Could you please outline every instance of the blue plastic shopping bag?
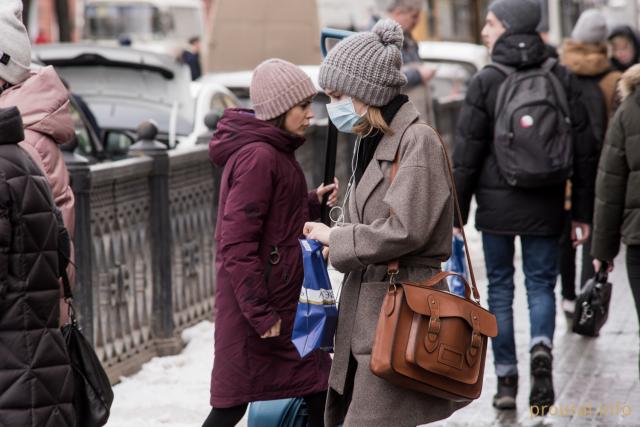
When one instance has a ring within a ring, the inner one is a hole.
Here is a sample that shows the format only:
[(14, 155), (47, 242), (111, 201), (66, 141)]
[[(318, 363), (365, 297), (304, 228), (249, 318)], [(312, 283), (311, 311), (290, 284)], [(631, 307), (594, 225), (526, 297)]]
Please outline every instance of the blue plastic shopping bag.
[[(467, 269), (465, 261), (464, 242), (463, 238), (458, 235), (454, 235), (452, 239), (452, 254), (445, 266), (445, 271), (456, 272), (468, 278)], [(453, 276), (449, 276), (447, 280), (450, 292), (456, 295), (463, 297), (465, 296), (465, 284), (459, 277)]]
[(318, 348), (327, 351), (333, 351), (333, 343), (338, 313), (335, 299), (322, 253), (323, 245), (317, 241), (300, 239), (303, 254), (304, 278), (292, 334), (292, 341), (302, 358)]

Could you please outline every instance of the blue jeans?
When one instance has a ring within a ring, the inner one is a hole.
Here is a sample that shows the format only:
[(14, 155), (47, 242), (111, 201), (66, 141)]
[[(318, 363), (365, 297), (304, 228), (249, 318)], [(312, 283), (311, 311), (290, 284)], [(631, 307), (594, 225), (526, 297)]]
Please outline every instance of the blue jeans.
[[(514, 266), (515, 236), (496, 235), (484, 232), (482, 236), (487, 274), (489, 282), (488, 291), (489, 310), (496, 316), (498, 325), (498, 336), (492, 339), (496, 376), (518, 375), (513, 320), (514, 278)], [(555, 297), (554, 290), (557, 274), (557, 263), (559, 251), (559, 237), (521, 236), (523, 265), (529, 310), (530, 328), (530, 348), (540, 343), (546, 344), (551, 349), (555, 327)]]

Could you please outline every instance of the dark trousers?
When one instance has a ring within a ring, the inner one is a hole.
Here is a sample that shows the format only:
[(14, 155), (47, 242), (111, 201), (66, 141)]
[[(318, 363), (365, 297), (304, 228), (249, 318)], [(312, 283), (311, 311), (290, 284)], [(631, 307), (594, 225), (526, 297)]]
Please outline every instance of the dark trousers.
[(629, 281), (635, 303), (639, 324), (640, 322), (640, 245), (635, 246), (628, 246), (627, 249), (626, 259), (628, 276)]
[[(234, 427), (243, 417), (249, 404), (243, 404), (229, 408), (212, 408), (211, 412), (202, 427)], [(306, 402), (309, 415), (308, 423), (310, 427), (324, 427), (324, 410), (327, 392), (326, 391), (306, 396), (304, 396), (305, 404)]]
[[(576, 299), (576, 249), (573, 247), (571, 237), (571, 213), (567, 212), (565, 220), (565, 226), (560, 241), (559, 272), (561, 280), (563, 298), (572, 301)], [(588, 280), (595, 276), (593, 265), (593, 259), (590, 255), (591, 247), (591, 237), (584, 244), (582, 248), (582, 266), (580, 276), (580, 289), (582, 289)]]
[[(628, 246), (627, 251), (626, 258), (628, 277), (634, 300), (639, 324), (640, 322), (640, 244), (635, 246)], [(640, 371), (640, 361), (639, 363), (639, 373)]]

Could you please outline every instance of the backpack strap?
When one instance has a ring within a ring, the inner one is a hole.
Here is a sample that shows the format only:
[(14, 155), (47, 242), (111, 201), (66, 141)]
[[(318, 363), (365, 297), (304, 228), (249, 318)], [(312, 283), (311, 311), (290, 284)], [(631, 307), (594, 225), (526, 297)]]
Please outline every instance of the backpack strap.
[(558, 64), (558, 60), (556, 58), (550, 57), (549, 57), (542, 63), (541, 67), (544, 71), (548, 72), (552, 72), (553, 68)]

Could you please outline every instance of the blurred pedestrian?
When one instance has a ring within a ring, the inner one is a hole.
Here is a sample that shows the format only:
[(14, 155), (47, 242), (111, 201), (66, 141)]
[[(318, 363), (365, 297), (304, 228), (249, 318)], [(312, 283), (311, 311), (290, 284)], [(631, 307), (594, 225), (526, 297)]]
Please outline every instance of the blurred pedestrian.
[[(614, 69), (608, 57), (606, 17), (597, 9), (588, 9), (581, 14), (572, 32), (571, 37), (563, 43), (561, 61), (576, 77), (576, 84), (581, 92), (584, 104), (590, 106), (587, 110), (592, 131), (596, 139), (599, 154), (602, 147), (610, 118), (614, 111), (616, 100), (616, 86), (622, 74)], [(559, 263), (562, 287), (562, 309), (570, 320), (575, 310), (576, 251), (571, 238), (571, 210), (570, 199), (571, 189), (569, 185), (567, 189), (568, 202), (565, 207), (566, 213), (565, 230), (561, 239), (561, 252)], [(586, 239), (582, 249), (582, 269), (579, 280), (581, 289), (587, 281), (595, 275), (592, 265), (592, 259), (590, 255), (591, 239)]]
[[(593, 182), (596, 168), (595, 141), (589, 125), (589, 119), (574, 77), (551, 57), (536, 29), (540, 20), (540, 8), (537, 0), (497, 0), (490, 5), (481, 37), (490, 50), (493, 63), (476, 74), (471, 82), (458, 120), (454, 158), (455, 175), (464, 222), (468, 217), (472, 195), (477, 197), (476, 227), (481, 230), (488, 278), (489, 308), (497, 317), (499, 334), (493, 341), (494, 365), (499, 384), (492, 404), (499, 409), (515, 409), (518, 384), (518, 368), (513, 326), (514, 264), (515, 237), (520, 236), (529, 310), (531, 340), (529, 344), (531, 384), (529, 403), (543, 413), (555, 400), (552, 377), (552, 349), (555, 326), (555, 287), (559, 249), (559, 237), (563, 230), (565, 181), (570, 174), (573, 185), (572, 226), (574, 244), (581, 244), (589, 236), (593, 198)], [(529, 79), (519, 85), (511, 77)], [(505, 93), (498, 108), (498, 91)], [(544, 151), (535, 148), (548, 145), (554, 148)], [(537, 88), (526, 93), (521, 91), (528, 86)], [(562, 165), (562, 169), (551, 169), (548, 165)], [(505, 151), (518, 148), (520, 152)]]
[(404, 40), (402, 48), (403, 72), (407, 79), (407, 83), (402, 92), (407, 94), (421, 115), (422, 119), (431, 125), (435, 125), (435, 120), (431, 87), (430, 83), (436, 73), (435, 69), (423, 63), (420, 57), (418, 44), (411, 34), (418, 24), (425, 5), (425, 0), (379, 0), (381, 10), (385, 12), (387, 17), (399, 23), (404, 33)]
[[(451, 256), (453, 204), (446, 154), (437, 134), (421, 120), (416, 107), (401, 91), (406, 82), (402, 69), (403, 28), (394, 21), (386, 19), (378, 22), (370, 32), (358, 33), (340, 42), (329, 53), (320, 68), (319, 83), (332, 100), (327, 107), (330, 118), (340, 131), (357, 135), (354, 151), (354, 170), (347, 193), (351, 194), (344, 225), (334, 228), (318, 223), (307, 223), (304, 231), (308, 238), (319, 240), (329, 248), (331, 265), (346, 275), (342, 288), (334, 358), (331, 373), (325, 419), (326, 426), (377, 426), (412, 427), (446, 418), (466, 404), (437, 398), (394, 385), (374, 375), (370, 368), (372, 345), (382, 302), (388, 288), (387, 264), (398, 258), (400, 263), (399, 281), (418, 281), (428, 279), (440, 271), (441, 263)], [(397, 175), (391, 184), (391, 169), (395, 158), (398, 162)]]
[(623, 101), (611, 124), (601, 156), (597, 175), (593, 241), (590, 254), (595, 258), (594, 269), (599, 270), (602, 262), (608, 262), (610, 272), (613, 268), (613, 262), (619, 251), (621, 240), (627, 246), (626, 257), (626, 268), (640, 324), (640, 190), (640, 120), (640, 65), (635, 65), (624, 73), (620, 86)]
[(25, 136), (19, 111), (15, 107), (0, 109), (0, 341), (2, 349), (0, 360), (0, 424), (5, 426), (56, 427), (75, 427), (75, 417), (73, 405), (73, 377), (66, 346), (59, 327), (59, 278), (58, 237), (55, 207), (46, 177), (25, 151), (18, 145)]
[[(59, 146), (70, 142), (75, 136), (74, 124), (69, 110), (69, 94), (52, 66), (44, 67), (37, 71), (30, 70), (31, 60), (31, 50), (29, 37), (22, 21), (22, 2), (18, 0), (3, 0), (0, 4), (0, 73), (0, 108), (17, 106), (21, 113), (25, 131), (25, 140), (20, 145), (31, 157), (47, 177), (57, 207), (61, 210), (66, 228), (73, 240), (75, 217), (75, 200), (70, 185), (69, 175)], [(67, 312), (61, 289), (61, 323), (65, 323)], [(68, 274), (72, 285), (74, 284), (75, 270), (70, 263)], [(73, 260), (73, 249), (71, 253)]]
[(200, 37), (192, 37), (189, 41), (189, 49), (182, 51), (181, 58), (182, 62), (188, 65), (191, 73), (192, 80), (197, 80), (202, 74), (201, 68), (200, 53)]
[(611, 32), (608, 38), (611, 49), (611, 60), (615, 68), (622, 72), (626, 71), (629, 68), (640, 61), (640, 42), (638, 34), (632, 27), (625, 25), (614, 28)]
[(304, 174), (293, 153), (305, 142), (304, 134), (314, 116), (310, 105), (316, 90), (310, 79), (299, 67), (280, 59), (270, 59), (255, 68), (250, 89), (250, 97), (255, 110), (227, 109), (218, 123), (217, 130), (210, 144), (210, 159), (216, 165), (223, 168), (216, 231), (217, 252), (216, 256), (215, 353), (211, 385), (211, 404), (213, 408), (204, 427), (233, 427), (243, 416), (249, 402), (303, 396), (308, 404), (311, 427), (321, 426), (331, 360), (328, 353), (318, 350), (301, 359), (290, 339), (303, 279), (302, 255), (299, 240), (304, 222), (319, 217), (322, 197), (329, 192), (329, 205), (336, 204), (337, 182), (308, 193)]

